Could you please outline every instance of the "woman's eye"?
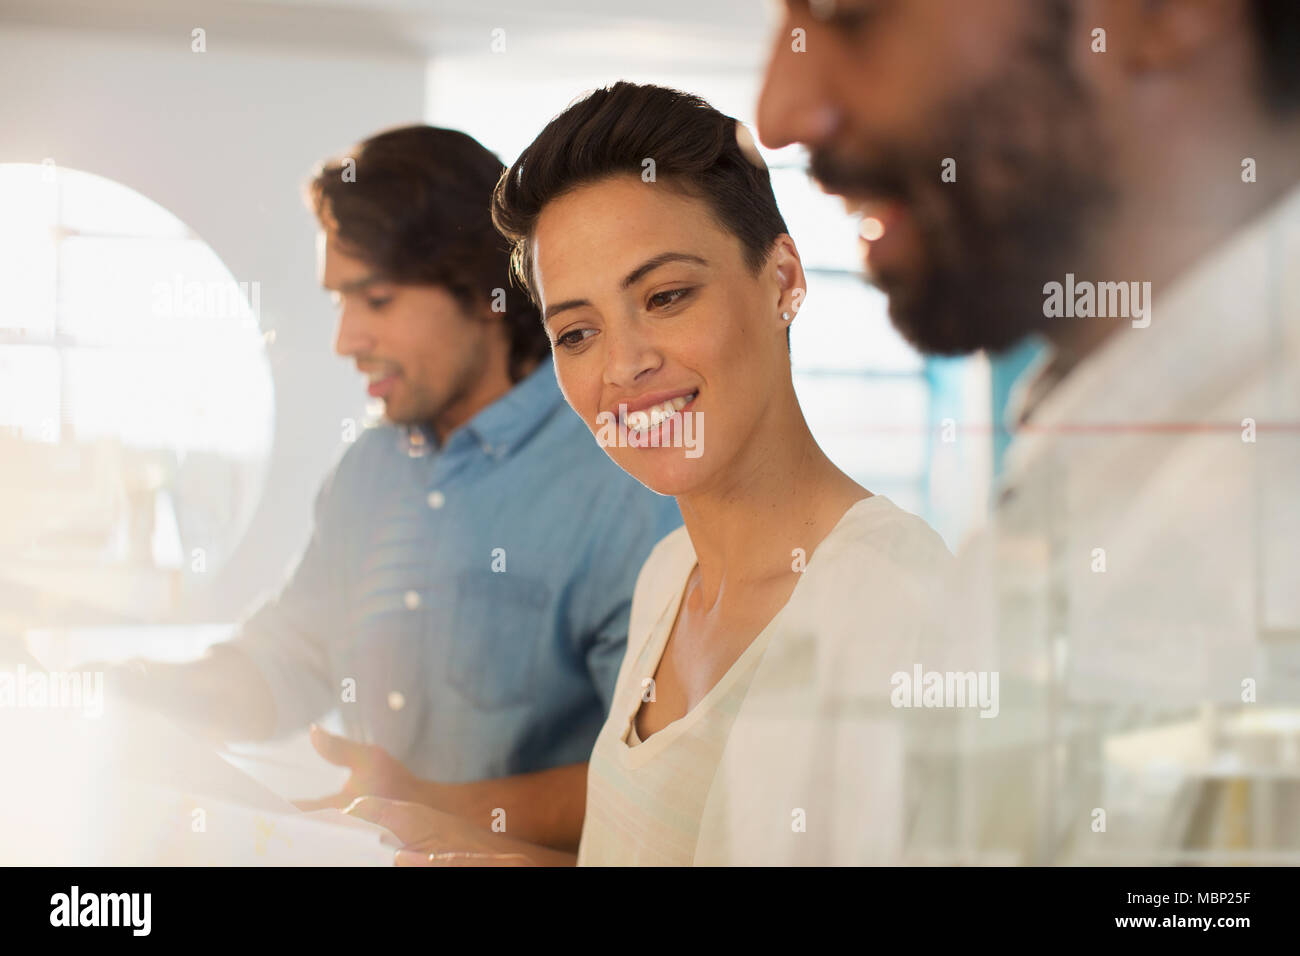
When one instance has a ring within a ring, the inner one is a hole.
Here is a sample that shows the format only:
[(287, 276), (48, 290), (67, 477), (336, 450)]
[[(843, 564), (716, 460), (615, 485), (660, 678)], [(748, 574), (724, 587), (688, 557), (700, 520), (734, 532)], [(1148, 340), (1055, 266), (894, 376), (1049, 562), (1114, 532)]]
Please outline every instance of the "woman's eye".
[(556, 338), (556, 345), (565, 348), (573, 348), (585, 341), (586, 335), (594, 330), (586, 329), (574, 329), (566, 332)]
[(367, 298), (367, 305), (373, 310), (377, 311), (388, 305), (391, 301), (391, 297), (384, 297), (380, 298)]
[(694, 289), (688, 288), (679, 288), (681, 289), (668, 290), (651, 295), (649, 301), (651, 307), (658, 308), (664, 308), (674, 304), (686, 298)]

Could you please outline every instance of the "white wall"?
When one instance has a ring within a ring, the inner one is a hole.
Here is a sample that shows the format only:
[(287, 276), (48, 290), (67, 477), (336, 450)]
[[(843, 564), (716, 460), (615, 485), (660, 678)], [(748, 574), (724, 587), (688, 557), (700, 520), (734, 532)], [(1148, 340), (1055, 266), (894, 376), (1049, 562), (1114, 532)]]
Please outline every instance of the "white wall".
[(263, 498), (240, 548), (214, 580), (196, 614), (215, 620), (230, 619), (263, 590), (276, 584), (307, 538), (313, 494), (323, 473), (341, 449), (341, 419), (361, 416), (364, 386), (348, 364), (332, 354), (333, 314), (316, 281), (313, 219), (301, 200), (301, 184), (314, 162), (383, 127), (424, 118), (425, 60), (417, 55), (371, 53), (360, 57), (333, 49), (316, 51), (245, 42), (218, 32), (207, 36), (207, 53), (191, 53), (189, 32), (161, 36), (0, 22), (0, 162), (40, 162), (46, 158), (119, 181), (167, 207), (211, 245), (239, 281), (260, 282), (263, 328), (277, 331), (269, 350), (276, 390), (276, 437)]
[[(761, 79), (758, 67), (760, 51), (754, 43), (745, 48), (754, 61), (752, 66), (705, 67), (687, 58), (672, 66), (652, 65), (631, 55), (618, 60), (606, 57), (530, 59), (514, 54), (504, 57), (483, 53), (439, 57), (430, 64), (426, 112), (430, 123), (460, 129), (472, 134), (508, 164), (535, 138), (548, 121), (587, 91), (622, 80), (670, 85), (704, 97), (718, 109), (752, 126)], [(499, 104), (492, 110), (483, 109), (484, 102)]]

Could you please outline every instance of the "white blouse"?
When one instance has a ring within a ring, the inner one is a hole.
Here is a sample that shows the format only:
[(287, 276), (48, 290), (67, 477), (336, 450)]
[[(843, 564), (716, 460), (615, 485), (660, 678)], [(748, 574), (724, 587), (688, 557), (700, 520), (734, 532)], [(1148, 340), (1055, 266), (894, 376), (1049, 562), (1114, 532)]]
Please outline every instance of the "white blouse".
[[(882, 700), (888, 708), (891, 675), (916, 663), (918, 637), (928, 630), (938, 580), (952, 560), (939, 536), (922, 521), (878, 495), (855, 502), (810, 556), (792, 596), (704, 698), (686, 714), (640, 742), (634, 727), (647, 679), (655, 675), (697, 558), (684, 526), (658, 544), (639, 575), (632, 604), (628, 646), (608, 718), (596, 742), (589, 766), (586, 814), (578, 860), (580, 865), (668, 865), (805, 862), (870, 862), (878, 855), (851, 829), (833, 821), (833, 815), (867, 810), (862, 801), (879, 788), (879, 770), (902, 753), (893, 729), (881, 739), (878, 714)], [(820, 766), (807, 760), (832, 755), (856, 734), (862, 746), (848, 765)], [(884, 787), (892, 808), (898, 778)], [(842, 709), (846, 695), (864, 706)], [(876, 711), (863, 728), (861, 716)]]

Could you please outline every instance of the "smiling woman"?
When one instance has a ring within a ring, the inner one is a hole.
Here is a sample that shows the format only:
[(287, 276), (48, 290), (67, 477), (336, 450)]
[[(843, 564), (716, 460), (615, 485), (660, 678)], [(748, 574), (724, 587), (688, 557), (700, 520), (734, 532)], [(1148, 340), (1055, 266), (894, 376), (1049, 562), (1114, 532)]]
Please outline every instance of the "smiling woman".
[[(862, 487), (832, 464), (813, 439), (794, 391), (787, 335), (807, 286), (800, 256), (776, 205), (769, 177), (737, 123), (696, 97), (660, 87), (620, 83), (580, 100), (550, 123), (501, 180), (494, 201), (494, 220), (512, 242), (514, 268), (542, 308), (564, 397), (598, 437), (611, 415), (635, 430), (672, 438), (687, 416), (709, 424), (710, 443), (691, 456), (677, 443), (603, 444), (610, 457), (646, 486), (677, 498), (686, 525), (660, 542), (641, 571), (634, 597), (627, 650), (609, 717), (592, 753), (580, 864), (884, 862), (895, 858), (900, 842), (900, 719), (888, 706), (889, 675), (911, 667), (949, 557), (939, 537), (920, 520)], [(643, 159), (655, 159), (656, 177), (642, 177)]]
[[(513, 266), (542, 309), (565, 396), (601, 440), (600, 424), (613, 418), (646, 441), (601, 443), (619, 465), (657, 492), (674, 495), (698, 481), (707, 461), (728, 461), (750, 440), (748, 411), (764, 404), (763, 384), (789, 380), (788, 333), (805, 285), (797, 254), (775, 202), (768, 173), (742, 126), (693, 97), (660, 88), (621, 84), (583, 100), (587, 110), (571, 109), (554, 120), (499, 183), (494, 213), (499, 228), (514, 241)], [(680, 350), (695, 352), (695, 362), (662, 369), (647, 388), (647, 376), (630, 367), (643, 360), (649, 335), (672, 335)], [(684, 455), (683, 414), (709, 419), (714, 451), (710, 456)], [(595, 272), (578, 267), (593, 249), (603, 250), (602, 262), (620, 264), (605, 288), (587, 281)], [(686, 397), (687, 402), (650, 426), (654, 409)], [(756, 334), (781, 346), (777, 352), (750, 347)], [(723, 405), (712, 396), (724, 387), (733, 400)], [(604, 381), (589, 374), (602, 364), (608, 368)], [(654, 159), (655, 177), (645, 176), (645, 159)], [(701, 365), (705, 357), (712, 367), (706, 385)], [(749, 318), (767, 315), (756, 329)], [(670, 97), (679, 108), (663, 110)]]

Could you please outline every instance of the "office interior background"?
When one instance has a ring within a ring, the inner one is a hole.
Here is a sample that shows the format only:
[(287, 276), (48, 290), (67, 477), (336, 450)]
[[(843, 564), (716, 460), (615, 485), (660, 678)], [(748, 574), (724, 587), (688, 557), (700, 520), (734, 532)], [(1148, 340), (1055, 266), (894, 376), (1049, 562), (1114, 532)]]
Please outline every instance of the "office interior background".
[[(26, 638), (50, 665), (136, 655), (181, 659), (226, 636), (255, 599), (279, 585), (308, 538), (315, 490), (326, 471), (369, 418), (361, 376), (332, 352), (335, 316), (317, 282), (313, 219), (301, 188), (314, 163), (385, 127), (421, 121), (465, 130), (509, 163), (549, 119), (583, 91), (621, 79), (667, 84), (697, 93), (752, 126), (773, 10), (753, 0), (662, 0), (655, 4), (573, 0), (495, 2), (489, 10), (457, 0), (2, 0), (0, 9), (0, 409), (0, 630)], [(809, 272), (808, 298), (793, 327), (793, 359), (799, 396), (814, 433), (834, 460), (864, 485), (927, 518), (954, 549), (985, 512), (1004, 440), (997, 427), (1008, 384), (1028, 355), (925, 361), (889, 325), (883, 297), (860, 279), (854, 220), (809, 180), (801, 148), (765, 152), (780, 204)]]

